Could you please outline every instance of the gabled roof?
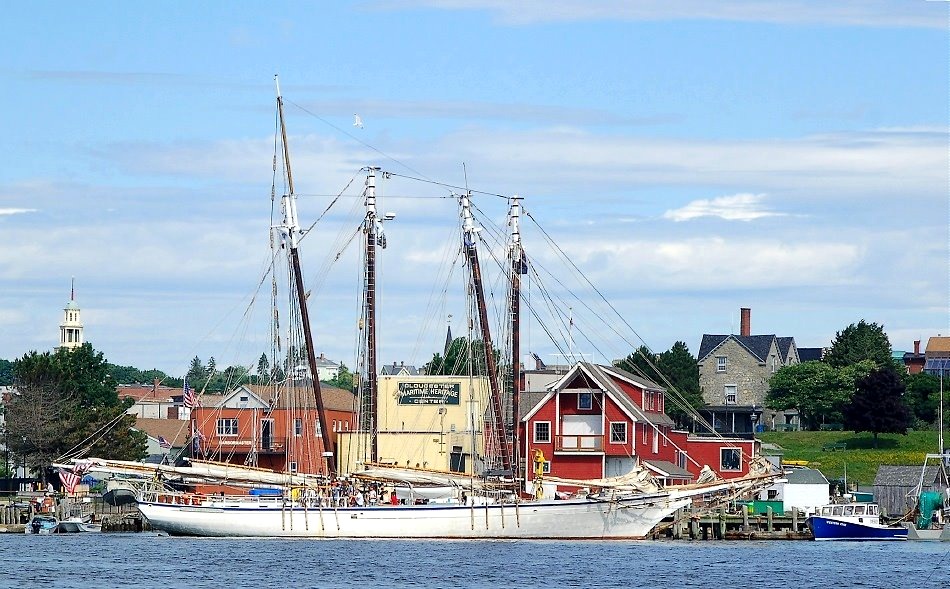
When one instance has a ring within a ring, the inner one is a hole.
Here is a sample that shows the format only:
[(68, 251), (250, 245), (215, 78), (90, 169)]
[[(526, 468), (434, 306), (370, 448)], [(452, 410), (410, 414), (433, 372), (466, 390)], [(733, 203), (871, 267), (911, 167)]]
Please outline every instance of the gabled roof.
[(797, 468), (789, 471), (785, 477), (789, 484), (821, 484), (828, 485), (829, 481), (819, 470), (808, 468)]
[(694, 477), (690, 472), (668, 461), (654, 460), (643, 460), (643, 464), (649, 469), (663, 477), (679, 479), (692, 480)]
[(155, 402), (170, 402), (174, 396), (182, 394), (182, 389), (174, 387), (147, 385), (138, 386), (134, 385), (120, 385), (117, 389), (117, 394), (120, 399), (125, 398), (131, 398), (136, 402), (148, 401)]
[(415, 366), (402, 364), (398, 364), (394, 363), (390, 365), (385, 365), (380, 368), (379, 374), (389, 376), (402, 374), (406, 374), (411, 376), (415, 376), (419, 375), (419, 371)]
[(776, 338), (775, 334), (746, 336), (734, 335), (714, 335), (704, 334), (701, 343), (699, 352), (698, 361), (701, 362), (728, 340), (734, 340), (752, 355), (760, 362), (766, 362), (773, 342)]
[[(920, 481), (922, 470), (922, 466), (904, 466), (880, 465), (876, 474), (874, 482), (874, 486), (885, 486), (916, 487)], [(924, 481), (925, 485), (934, 482), (937, 478), (939, 474), (939, 465), (928, 465), (924, 474)]]
[(579, 376), (585, 377), (597, 388), (602, 390), (633, 420), (655, 424), (672, 426), (674, 422), (664, 413), (643, 411), (614, 381), (614, 377), (625, 380), (641, 388), (662, 392), (664, 389), (655, 383), (644, 378), (640, 378), (620, 369), (586, 362), (578, 362), (565, 375), (552, 386), (550, 391), (540, 396), (535, 405), (523, 414), (522, 420), (527, 420), (539, 409), (559, 392), (563, 390)]
[(339, 367), (339, 363), (333, 361), (328, 359), (322, 355), (316, 358), (315, 358), (314, 362), (317, 368), (335, 368)]
[(820, 347), (815, 348), (797, 348), (799, 358), (800, 362), (815, 361), (820, 361), (823, 356), (824, 349)]
[(929, 337), (929, 339), (925, 351), (928, 354), (935, 352), (950, 352), (950, 337), (942, 336)]
[(791, 349), (794, 344), (794, 337), (776, 337), (776, 341), (780, 356), (785, 363), (788, 360)]
[[(285, 382), (279, 387), (264, 385), (243, 385), (233, 391), (218, 406), (222, 405), (243, 389), (249, 392), (262, 401), (263, 405), (278, 408), (315, 409), (316, 405), (309, 378), (295, 383), (293, 387), (287, 387)], [(321, 394), (326, 409), (335, 411), (356, 412), (356, 396), (349, 391), (321, 384)]]
[(189, 422), (182, 420), (163, 419), (137, 418), (133, 428), (144, 433), (153, 439), (157, 440), (161, 437), (165, 438), (172, 446), (180, 448), (186, 446), (189, 435)]
[(519, 420), (524, 420), (527, 415), (544, 400), (544, 398), (550, 394), (545, 391), (543, 392), (521, 392), (519, 396)]

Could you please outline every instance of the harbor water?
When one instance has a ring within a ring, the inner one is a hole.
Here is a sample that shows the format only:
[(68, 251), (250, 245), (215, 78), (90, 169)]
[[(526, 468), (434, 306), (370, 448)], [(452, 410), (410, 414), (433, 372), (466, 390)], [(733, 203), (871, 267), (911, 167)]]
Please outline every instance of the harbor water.
[(612, 588), (751, 587), (808, 588), (853, 587), (889, 589), (894, 587), (945, 588), (950, 584), (950, 544), (913, 542), (823, 543), (795, 541), (707, 542), (694, 541), (580, 542), (348, 541), (174, 538), (153, 533), (133, 534), (82, 534), (51, 536), (0, 534), (0, 588), (42, 588), (149, 587), (173, 589), (284, 587), (425, 588), (591, 587), (601, 589)]

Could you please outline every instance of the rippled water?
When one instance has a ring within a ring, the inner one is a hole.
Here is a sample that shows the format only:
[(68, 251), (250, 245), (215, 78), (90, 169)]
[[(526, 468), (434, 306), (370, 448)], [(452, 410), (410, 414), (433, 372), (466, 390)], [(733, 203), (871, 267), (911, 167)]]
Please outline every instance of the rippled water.
[(144, 534), (88, 534), (53, 536), (0, 534), (0, 588), (62, 587), (69, 588), (110, 587), (144, 587), (167, 589), (286, 587), (407, 588), (481, 588), (624, 587), (677, 588), (682, 587), (877, 588), (945, 588), (950, 586), (950, 545), (937, 543), (819, 543), (802, 541), (718, 542), (524, 542), (404, 541), (332, 540), (190, 539)]

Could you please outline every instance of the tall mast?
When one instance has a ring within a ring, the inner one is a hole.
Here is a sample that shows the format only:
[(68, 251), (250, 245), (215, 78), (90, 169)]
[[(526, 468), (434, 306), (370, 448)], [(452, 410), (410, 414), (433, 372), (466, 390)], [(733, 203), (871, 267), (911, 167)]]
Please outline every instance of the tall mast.
[(288, 188), (288, 193), (282, 196), (282, 205), (284, 216), (282, 224), (279, 229), (285, 237), (288, 247), (295, 284), (296, 295), (301, 317), (314, 397), (316, 402), (321, 431), (324, 453), (328, 457), (327, 463), (329, 474), (335, 477), (336, 465), (327, 424), (326, 413), (316, 363), (316, 357), (310, 325), (308, 310), (298, 251), (299, 239), (301, 232), (297, 217), (296, 202), (286, 130), (284, 119), (283, 103), (276, 75), (275, 82), (283, 152)]
[(520, 356), (520, 277), (526, 270), (521, 241), (520, 230), (520, 205), (521, 197), (514, 195), (512, 199), (509, 215), (509, 222), (511, 229), (511, 244), (510, 249), (511, 265), (511, 296), (510, 300), (511, 318), (512, 366), (511, 421), (513, 428), (512, 453), (512, 465), (514, 476), (518, 478), (520, 471), (520, 442), (519, 438), (520, 424), (520, 416), (519, 409), (521, 385)]
[(476, 299), (477, 309), (485, 356), (490, 390), (493, 427), (501, 450), (502, 467), (505, 471), (511, 468), (511, 460), (507, 445), (507, 437), (499, 387), (496, 360), (493, 353), (494, 349), (490, 333), (482, 280), (476, 246), (476, 233), (481, 229), (476, 227), (470, 208), (470, 193), (465, 193), (459, 197), (462, 210), (464, 247), (469, 264), (472, 278), (472, 284)]
[(375, 172), (378, 168), (369, 167), (367, 173), (364, 192), (366, 213), (364, 224), (366, 265), (365, 272), (365, 312), (367, 328), (366, 351), (366, 387), (363, 392), (369, 396), (369, 420), (367, 424), (371, 442), (370, 461), (378, 462), (378, 438), (376, 434), (376, 425), (378, 421), (378, 412), (376, 354), (376, 311), (375, 307), (376, 291), (376, 251), (379, 221), (377, 216), (375, 190)]

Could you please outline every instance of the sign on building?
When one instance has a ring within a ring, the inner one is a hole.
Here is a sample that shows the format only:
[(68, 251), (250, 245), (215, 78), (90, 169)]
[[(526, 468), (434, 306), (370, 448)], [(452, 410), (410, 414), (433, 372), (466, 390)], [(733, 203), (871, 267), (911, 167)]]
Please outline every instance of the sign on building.
[(460, 383), (430, 382), (399, 382), (398, 387), (398, 405), (423, 405), (427, 404), (460, 405)]

